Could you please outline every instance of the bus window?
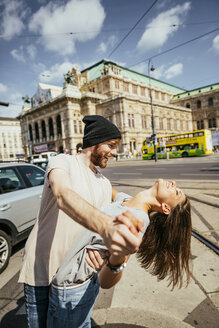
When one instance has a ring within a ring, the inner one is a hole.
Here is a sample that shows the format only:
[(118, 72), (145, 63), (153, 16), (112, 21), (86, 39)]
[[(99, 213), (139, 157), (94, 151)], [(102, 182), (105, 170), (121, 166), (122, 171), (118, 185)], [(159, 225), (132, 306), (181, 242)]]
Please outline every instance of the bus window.
[(198, 136), (204, 136), (204, 132), (200, 132), (199, 131)]
[(191, 139), (193, 137), (193, 133), (190, 133), (189, 136)]
[(183, 150), (184, 148), (184, 146), (182, 145), (177, 145), (176, 148), (178, 150)]
[(188, 138), (189, 136), (190, 135), (186, 134), (185, 133), (184, 138)]
[(147, 149), (145, 149), (141, 152), (144, 154), (147, 154), (148, 153)]
[(194, 144), (195, 148), (196, 149), (200, 148), (199, 147), (198, 143), (196, 143)]

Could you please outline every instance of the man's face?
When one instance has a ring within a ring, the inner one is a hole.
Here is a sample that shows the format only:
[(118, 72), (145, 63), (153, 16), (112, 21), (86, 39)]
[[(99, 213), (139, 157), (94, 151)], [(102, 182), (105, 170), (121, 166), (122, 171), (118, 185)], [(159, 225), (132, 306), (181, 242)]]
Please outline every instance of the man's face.
[(105, 168), (107, 165), (108, 159), (113, 156), (115, 156), (117, 155), (117, 151), (116, 149), (119, 143), (120, 143), (120, 139), (112, 139), (110, 140), (109, 140), (94, 146), (91, 156), (91, 161), (95, 166), (99, 166), (101, 168)]

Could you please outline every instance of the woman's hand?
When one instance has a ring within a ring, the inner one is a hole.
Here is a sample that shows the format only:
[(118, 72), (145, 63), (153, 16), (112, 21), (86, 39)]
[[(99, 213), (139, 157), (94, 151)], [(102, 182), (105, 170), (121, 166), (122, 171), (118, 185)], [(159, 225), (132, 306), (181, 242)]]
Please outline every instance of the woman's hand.
[(87, 264), (93, 268), (93, 269), (97, 271), (101, 270), (101, 269), (106, 263), (106, 257), (109, 256), (109, 252), (107, 251), (105, 252), (105, 256), (104, 258), (100, 255), (104, 253), (93, 249), (88, 249), (87, 252), (85, 259), (86, 259)]

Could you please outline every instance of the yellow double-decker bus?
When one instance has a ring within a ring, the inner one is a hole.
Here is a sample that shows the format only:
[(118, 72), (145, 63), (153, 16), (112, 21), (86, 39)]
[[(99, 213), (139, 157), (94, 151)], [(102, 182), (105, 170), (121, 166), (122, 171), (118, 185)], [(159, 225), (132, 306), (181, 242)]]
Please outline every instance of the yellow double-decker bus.
[[(184, 157), (206, 155), (212, 153), (212, 136), (210, 130), (199, 130), (195, 131), (183, 133), (181, 133), (165, 136), (157, 136), (157, 158), (159, 159)], [(149, 140), (151, 138), (147, 138), (143, 140), (142, 153), (142, 158), (146, 160), (147, 159), (154, 159), (155, 157), (154, 150), (154, 146), (153, 142)]]

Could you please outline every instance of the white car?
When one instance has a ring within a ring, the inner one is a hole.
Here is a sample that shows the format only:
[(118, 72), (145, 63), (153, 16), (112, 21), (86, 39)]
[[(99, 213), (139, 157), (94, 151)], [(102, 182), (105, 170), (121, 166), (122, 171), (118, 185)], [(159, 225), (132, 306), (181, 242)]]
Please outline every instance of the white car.
[(43, 188), (45, 171), (42, 169), (32, 164), (24, 163), (0, 163), (0, 273), (7, 267), (11, 253), (12, 247), (19, 242), (27, 238), (36, 220), (40, 206), (42, 192)]

